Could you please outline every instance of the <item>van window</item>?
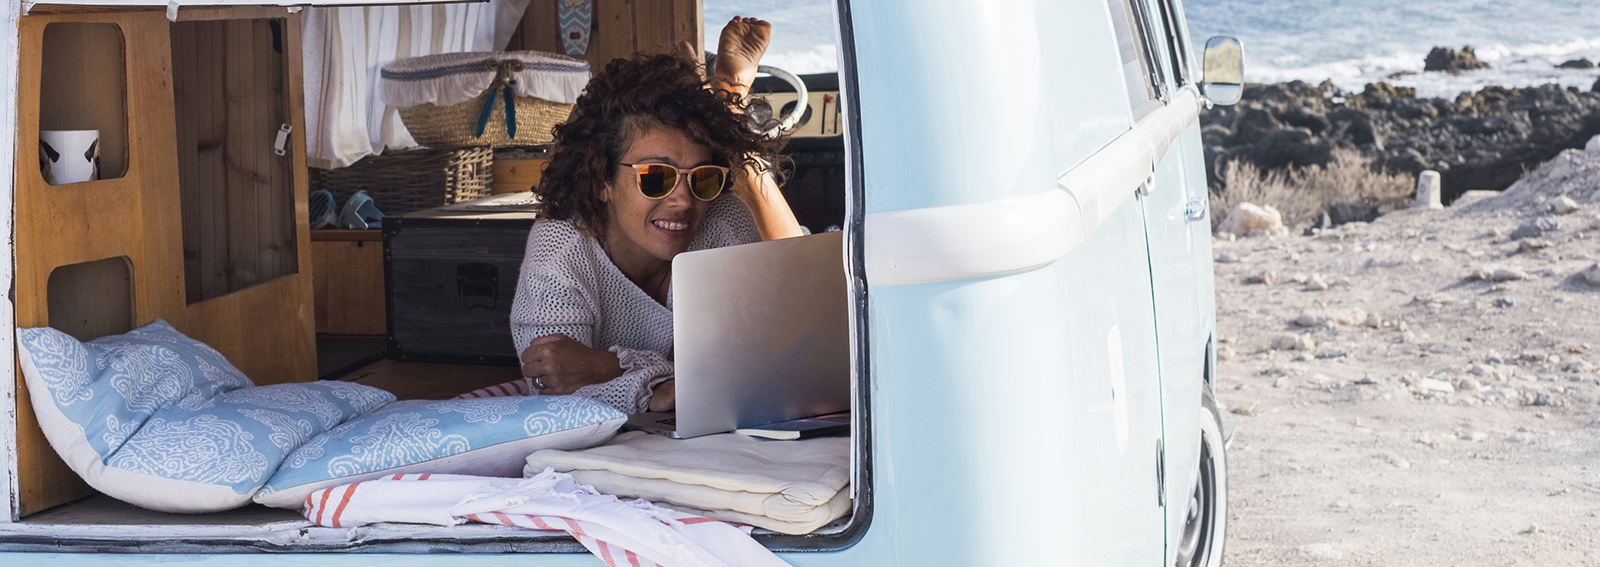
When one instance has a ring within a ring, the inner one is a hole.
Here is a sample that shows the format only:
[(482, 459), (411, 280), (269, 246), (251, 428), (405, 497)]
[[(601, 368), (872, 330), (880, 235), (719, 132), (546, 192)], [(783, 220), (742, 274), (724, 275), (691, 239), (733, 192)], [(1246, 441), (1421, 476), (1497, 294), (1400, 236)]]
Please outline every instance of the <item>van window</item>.
[(1107, 0), (1115, 34), (1130, 105), (1136, 120), (1152, 112), (1161, 105), (1159, 93), (1163, 92), (1159, 68), (1155, 65), (1146, 7), (1142, 0)]
[(1161, 22), (1164, 33), (1165, 45), (1171, 69), (1171, 76), (1174, 87), (1179, 87), (1193, 83), (1189, 68), (1189, 47), (1183, 32), (1185, 28), (1180, 0), (1157, 0), (1161, 13)]

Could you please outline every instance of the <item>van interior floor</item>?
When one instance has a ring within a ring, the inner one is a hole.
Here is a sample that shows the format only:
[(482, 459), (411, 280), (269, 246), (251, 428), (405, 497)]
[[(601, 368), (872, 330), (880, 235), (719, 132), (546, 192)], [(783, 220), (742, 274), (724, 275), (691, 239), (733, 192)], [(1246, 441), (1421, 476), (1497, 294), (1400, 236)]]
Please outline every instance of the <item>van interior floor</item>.
[(385, 355), (388, 339), (382, 335), (344, 335), (318, 334), (316, 338), (317, 360), (317, 371), (319, 379), (335, 379), (382, 359)]

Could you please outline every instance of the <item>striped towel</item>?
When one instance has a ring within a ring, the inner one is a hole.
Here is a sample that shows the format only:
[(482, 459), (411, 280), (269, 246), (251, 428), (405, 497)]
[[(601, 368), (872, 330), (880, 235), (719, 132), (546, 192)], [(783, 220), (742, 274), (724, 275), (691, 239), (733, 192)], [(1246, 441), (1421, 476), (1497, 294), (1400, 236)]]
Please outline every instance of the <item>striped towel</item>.
[(730, 566), (785, 567), (789, 565), (749, 537), (749, 526), (741, 527), (682, 512), (658, 507), (642, 500), (622, 501), (576, 483), (570, 475), (547, 470), (527, 480), (457, 475), (404, 474), (319, 490), (308, 496), (303, 511), (307, 519), (325, 527), (346, 528), (380, 522), (416, 523), (451, 526), (471, 521), (530, 529), (567, 532), (611, 567), (726, 567)]
[(483, 388), (457, 396), (453, 399), (468, 399), (494, 397), (521, 396), (527, 396), (536, 395), (532, 392), (530, 380), (523, 378)]

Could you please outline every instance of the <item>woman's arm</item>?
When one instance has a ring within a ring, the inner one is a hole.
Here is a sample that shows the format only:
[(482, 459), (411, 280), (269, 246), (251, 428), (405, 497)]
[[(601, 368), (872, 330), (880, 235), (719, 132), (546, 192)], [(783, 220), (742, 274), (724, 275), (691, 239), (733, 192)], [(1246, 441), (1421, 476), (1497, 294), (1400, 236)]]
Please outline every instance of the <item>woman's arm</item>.
[[(713, 87), (733, 94), (741, 100), (745, 98), (756, 75), (759, 63), (770, 41), (771, 27), (767, 22), (754, 18), (734, 17), (723, 29), (720, 36), (714, 75), (709, 82)], [(768, 166), (748, 165), (733, 168), (733, 193), (745, 203), (752, 213), (763, 241), (805, 235), (781, 192)]]
[(732, 173), (734, 179), (733, 192), (750, 210), (763, 240), (771, 240), (801, 236), (806, 234), (793, 213), (770, 171), (757, 172), (754, 165), (735, 169)]

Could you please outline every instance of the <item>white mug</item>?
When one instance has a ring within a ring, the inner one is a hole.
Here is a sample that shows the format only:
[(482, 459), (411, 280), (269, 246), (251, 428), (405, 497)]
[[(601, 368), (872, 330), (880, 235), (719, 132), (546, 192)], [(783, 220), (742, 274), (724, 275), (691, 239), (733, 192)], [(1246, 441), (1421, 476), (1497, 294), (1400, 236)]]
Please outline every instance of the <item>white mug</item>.
[(41, 171), (47, 184), (56, 185), (76, 183), (98, 179), (99, 157), (98, 130), (46, 130), (40, 132), (39, 153)]

